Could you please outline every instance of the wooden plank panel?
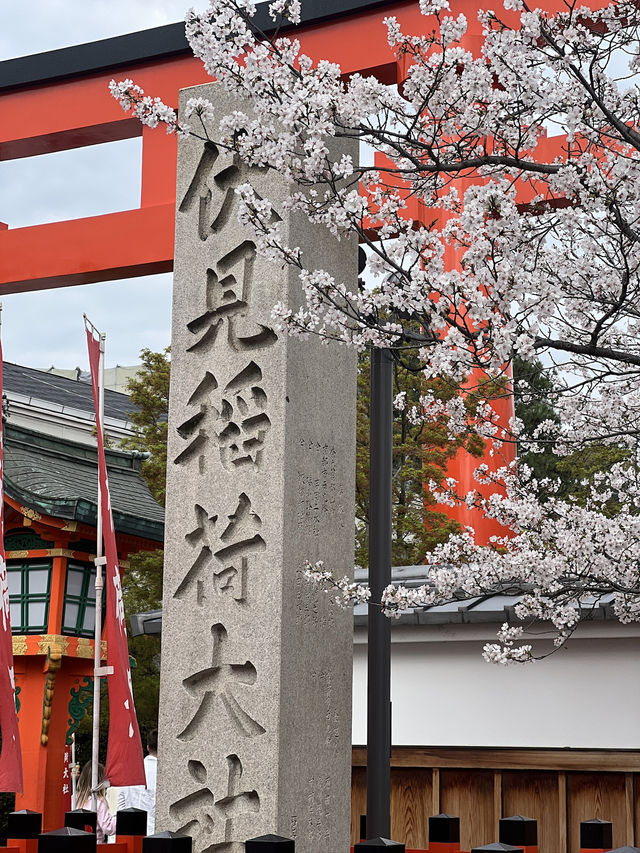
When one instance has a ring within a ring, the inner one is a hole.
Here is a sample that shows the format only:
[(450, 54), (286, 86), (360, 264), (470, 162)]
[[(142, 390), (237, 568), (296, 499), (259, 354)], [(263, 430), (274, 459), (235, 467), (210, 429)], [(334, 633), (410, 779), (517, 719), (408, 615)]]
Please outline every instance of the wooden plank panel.
[(624, 774), (602, 773), (603, 774), (571, 773), (567, 775), (567, 809), (570, 853), (579, 853), (579, 829), (581, 821), (596, 818), (611, 821), (613, 825), (613, 848), (625, 846), (626, 830), (626, 791)]
[(493, 833), (493, 838), (498, 840), (499, 836), (499, 822), (503, 815), (502, 782), (502, 771), (494, 771), (494, 785), (493, 789), (494, 797), (494, 810)]
[(366, 813), (366, 768), (357, 767), (353, 767), (352, 772), (351, 795), (351, 843), (352, 845), (360, 841), (360, 815)]
[(432, 768), (432, 806), (431, 811), (433, 815), (441, 814), (440, 801), (440, 770), (437, 768)]
[[(593, 772), (640, 772), (640, 751), (632, 750), (525, 749), (503, 748), (417, 747), (394, 747), (392, 753), (392, 766), (403, 767), (453, 768), (457, 767), (512, 770), (571, 770)], [(365, 747), (355, 746), (353, 750), (353, 765), (366, 767), (366, 751)]]
[(460, 817), (461, 849), (466, 850), (484, 845), (498, 840), (494, 836), (494, 778), (492, 772), (477, 770), (459, 770), (445, 769), (440, 771), (440, 811)]
[(625, 843), (630, 846), (634, 846), (634, 840), (635, 834), (634, 829), (634, 808), (635, 804), (634, 791), (634, 775), (628, 772), (625, 776), (625, 828), (626, 838)]
[(538, 824), (539, 853), (565, 853), (560, 832), (560, 812), (558, 796), (558, 774), (552, 771), (504, 771), (502, 775), (502, 796), (504, 817), (518, 814), (535, 819)]
[(426, 848), (428, 840), (428, 818), (431, 812), (432, 798), (432, 775), (429, 769), (393, 769), (391, 775), (391, 838), (395, 841), (402, 841), (409, 848)]
[[(460, 815), (463, 849), (497, 840), (495, 826), (500, 802), (502, 815), (518, 813), (537, 818), (541, 853), (578, 853), (580, 821), (596, 817), (611, 820), (614, 825), (614, 846), (633, 845), (640, 837), (640, 784), (636, 784), (635, 775), (621, 767), (619, 773), (569, 773), (561, 769), (555, 771), (523, 770), (495, 767), (489, 770), (411, 766), (397, 767), (392, 773), (392, 816), (394, 837), (418, 848), (427, 846), (428, 815), (444, 811)], [(366, 769), (355, 765), (352, 780), (352, 841), (358, 841), (360, 814), (366, 812)], [(521, 760), (530, 755), (534, 766), (541, 753), (558, 754), (555, 750), (451, 750), (442, 750), (450, 763), (457, 752), (460, 760), (475, 752), (478, 761), (484, 762), (489, 752), (494, 757), (507, 753), (519, 754)], [(401, 757), (404, 762), (434, 754), (431, 749), (405, 748)], [(566, 756), (556, 764), (575, 764), (576, 756), (568, 760)], [(590, 755), (589, 762), (593, 761), (597, 751), (580, 751)], [(612, 755), (601, 752), (606, 766)]]
[(558, 823), (560, 842), (560, 853), (568, 853), (569, 834), (567, 824), (567, 776), (566, 772), (558, 772), (558, 800), (559, 818)]
[(640, 844), (640, 777), (634, 774), (634, 808), (635, 814), (634, 819), (635, 837)]

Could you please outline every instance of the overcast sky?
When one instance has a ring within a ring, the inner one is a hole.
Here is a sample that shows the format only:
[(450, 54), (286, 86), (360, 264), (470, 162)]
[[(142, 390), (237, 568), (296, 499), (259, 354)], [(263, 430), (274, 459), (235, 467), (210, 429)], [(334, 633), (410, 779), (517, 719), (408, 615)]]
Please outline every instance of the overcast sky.
[[(107, 333), (107, 366), (136, 363), (142, 346), (160, 349), (169, 344), (171, 275), (166, 275), (2, 297), (4, 359), (34, 367), (88, 367), (81, 314), (85, 311), (96, 325)], [(110, 212), (139, 206), (141, 139), (136, 139), (18, 160), (0, 162), (0, 221), (15, 227)], [(29, 0), (0, 0), (0, 60), (114, 36), (182, 20), (189, 4), (201, 9), (206, 3), (192, 0)]]

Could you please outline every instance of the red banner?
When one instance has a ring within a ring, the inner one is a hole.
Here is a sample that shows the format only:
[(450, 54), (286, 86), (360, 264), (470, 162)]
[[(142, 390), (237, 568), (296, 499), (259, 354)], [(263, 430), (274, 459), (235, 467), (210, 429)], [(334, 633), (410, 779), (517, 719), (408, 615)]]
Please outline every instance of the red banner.
[[(0, 623), (0, 727), (2, 735), (2, 748), (0, 756), (0, 791), (23, 793), (23, 778), (21, 749), (15, 701), (15, 689), (10, 612), (10, 605), (4, 543), (4, 500), (3, 477), (3, 424), (0, 416), (0, 585), (2, 600), (0, 604), (2, 615)], [(2, 398), (3, 385), (2, 380), (2, 349), (0, 341), (0, 402)]]
[(105, 583), (107, 604), (105, 624), (107, 644), (107, 667), (113, 667), (113, 674), (108, 676), (109, 709), (109, 727), (105, 775), (112, 786), (145, 785), (145, 777), (142, 746), (134, 704), (122, 592), (104, 448), (103, 431), (99, 413), (99, 394), (98, 381), (100, 361), (100, 342), (87, 327), (89, 358), (96, 418), (99, 470), (99, 484), (102, 501), (103, 536), (106, 561)]

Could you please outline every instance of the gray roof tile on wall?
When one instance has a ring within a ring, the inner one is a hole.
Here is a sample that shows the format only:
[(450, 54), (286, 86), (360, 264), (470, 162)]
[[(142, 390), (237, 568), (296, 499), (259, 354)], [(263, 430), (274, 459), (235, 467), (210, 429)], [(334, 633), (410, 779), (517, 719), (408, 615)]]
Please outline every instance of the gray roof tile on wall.
[[(79, 381), (45, 371), (19, 365), (4, 361), (3, 371), (4, 390), (10, 392), (87, 412), (93, 415), (94, 407), (91, 384), (87, 382)], [(128, 395), (105, 389), (104, 404), (106, 417), (127, 420), (137, 408), (131, 401)]]
[[(418, 607), (402, 611), (397, 619), (392, 619), (392, 625), (430, 625), (517, 622), (514, 609), (523, 596), (519, 594), (511, 595), (499, 591), (492, 594), (468, 598), (462, 596), (457, 600), (426, 607)], [(424, 565), (402, 566), (392, 568), (392, 582), (396, 585), (404, 585), (411, 588), (429, 584), (429, 566)], [(590, 619), (599, 620), (613, 618), (612, 602), (613, 594), (601, 596), (597, 601), (592, 597), (585, 597), (581, 602), (581, 609), (588, 613)], [(368, 618), (368, 604), (359, 604), (354, 607), (354, 620), (356, 626), (366, 626)], [(354, 577), (356, 581), (368, 585), (368, 570), (356, 566)]]

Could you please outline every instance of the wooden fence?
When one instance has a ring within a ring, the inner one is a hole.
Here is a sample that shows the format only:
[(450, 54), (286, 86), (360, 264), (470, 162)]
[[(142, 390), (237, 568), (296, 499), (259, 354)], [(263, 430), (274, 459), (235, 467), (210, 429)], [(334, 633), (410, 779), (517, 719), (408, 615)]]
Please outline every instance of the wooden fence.
[[(613, 847), (640, 846), (640, 751), (496, 749), (397, 747), (392, 752), (392, 839), (404, 842), (408, 848), (428, 848), (428, 816), (443, 812), (460, 816), (461, 846), (464, 851), (498, 840), (498, 820), (518, 813), (538, 820), (539, 853), (579, 853), (579, 830), (581, 822), (595, 818), (611, 821), (613, 825)], [(358, 840), (360, 814), (366, 813), (366, 749), (354, 746), (352, 785), (352, 843)]]

